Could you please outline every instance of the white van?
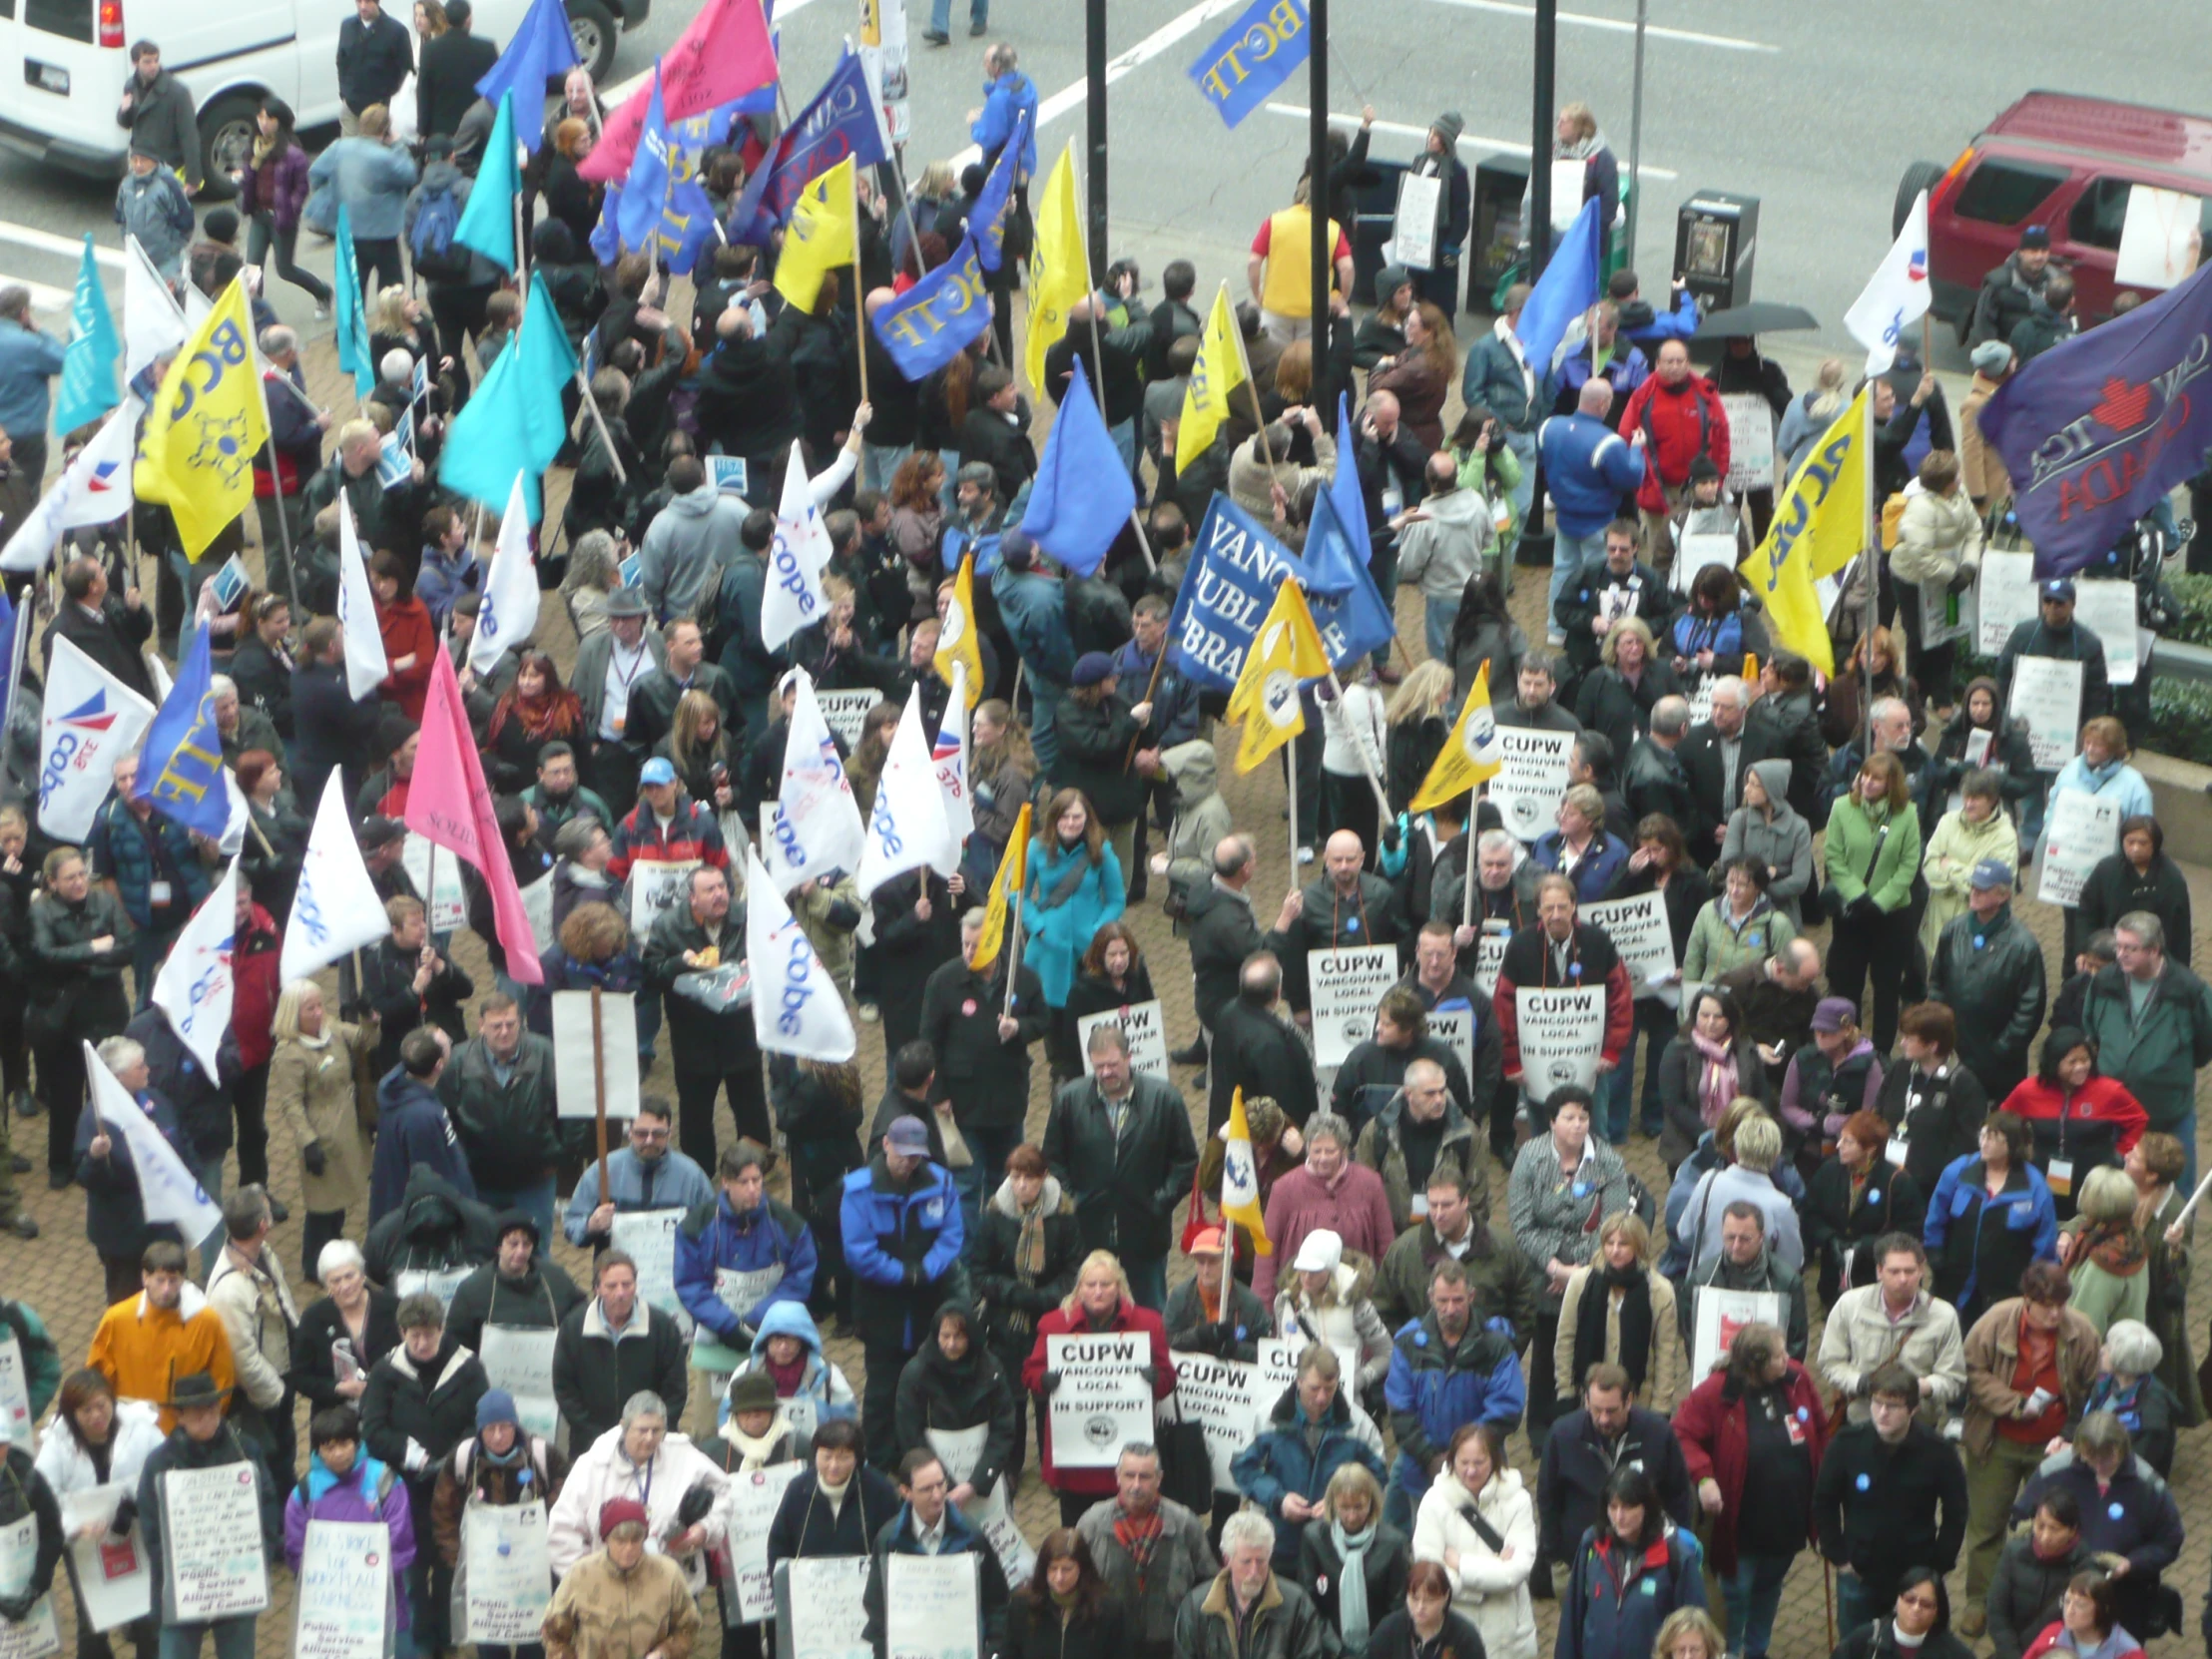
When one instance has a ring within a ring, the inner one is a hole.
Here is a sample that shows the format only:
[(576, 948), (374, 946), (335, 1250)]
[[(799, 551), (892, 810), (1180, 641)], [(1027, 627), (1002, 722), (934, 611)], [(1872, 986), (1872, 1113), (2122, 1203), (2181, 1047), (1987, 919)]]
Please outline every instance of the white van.
[[(0, 0), (0, 144), (39, 163), (98, 177), (119, 177), (125, 168), (129, 133), (115, 116), (131, 68), (127, 48), (142, 37), (160, 45), (164, 68), (177, 74), (194, 94), (210, 195), (222, 194), (250, 151), (260, 99), (272, 92), (291, 107), (300, 130), (336, 124), (339, 113), (335, 58), (339, 27), (355, 11), (349, 0)], [(566, 0), (572, 31), (587, 66), (602, 78), (612, 64), (617, 33), (643, 23), (651, 0)], [(472, 33), (503, 47), (528, 10), (528, 0), (473, 0)], [(412, 0), (386, 0), (387, 10), (411, 27)]]

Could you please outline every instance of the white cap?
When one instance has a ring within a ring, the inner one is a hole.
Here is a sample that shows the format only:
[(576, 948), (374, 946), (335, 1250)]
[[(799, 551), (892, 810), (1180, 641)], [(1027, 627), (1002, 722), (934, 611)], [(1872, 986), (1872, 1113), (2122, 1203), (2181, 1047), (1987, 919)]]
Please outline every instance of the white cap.
[(1313, 1272), (1332, 1271), (1340, 1265), (1343, 1255), (1343, 1245), (1340, 1235), (1330, 1230), (1316, 1230), (1303, 1240), (1293, 1267), (1296, 1272)]

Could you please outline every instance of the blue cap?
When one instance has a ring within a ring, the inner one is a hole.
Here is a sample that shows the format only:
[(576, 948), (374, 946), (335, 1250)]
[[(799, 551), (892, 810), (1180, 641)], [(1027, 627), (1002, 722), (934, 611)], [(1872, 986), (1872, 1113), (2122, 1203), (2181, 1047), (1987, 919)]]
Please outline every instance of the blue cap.
[(1071, 684), (1079, 688), (1100, 685), (1114, 674), (1111, 658), (1107, 654), (1095, 651), (1086, 653), (1079, 657), (1073, 667)]
[(2000, 860), (1993, 857), (1987, 857), (1978, 861), (1971, 870), (1969, 878), (1970, 886), (1973, 890), (1987, 890), (1999, 887), (2011, 887), (2014, 883), (2014, 872)]
[(511, 1392), (500, 1388), (490, 1388), (479, 1398), (476, 1408), (476, 1426), (479, 1431), (500, 1422), (519, 1425), (517, 1408)]
[(673, 785), (678, 782), (678, 776), (672, 762), (664, 757), (654, 757), (646, 762), (639, 775), (640, 786), (662, 786)]
[(2044, 581), (2040, 585), (2040, 599), (2047, 601), (2057, 600), (2072, 603), (2076, 596), (2074, 583), (2071, 579), (2062, 577)]

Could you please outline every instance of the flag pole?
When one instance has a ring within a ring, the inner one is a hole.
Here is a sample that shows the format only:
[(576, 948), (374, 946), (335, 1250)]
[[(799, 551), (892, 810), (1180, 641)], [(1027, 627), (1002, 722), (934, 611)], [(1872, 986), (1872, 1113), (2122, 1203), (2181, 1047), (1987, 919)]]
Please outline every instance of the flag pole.
[(1462, 908), (1462, 926), (1472, 927), (1475, 906), (1477, 834), (1474, 804), (1470, 796), (1468, 813), (1464, 831), (1467, 842), (1464, 857)]
[[(1366, 744), (1357, 733), (1352, 733), (1353, 747), (1359, 752), (1364, 773), (1375, 794), (1381, 815), (1378, 828), (1379, 838), (1382, 827), (1391, 822), (1395, 816), (1389, 806), (1385, 790), (1377, 771), (1374, 758), (1370, 755)], [(1336, 695), (1339, 710), (1343, 710), (1345, 690), (1336, 670), (1331, 668), (1328, 679)]]
[(1875, 433), (1874, 401), (1871, 383), (1868, 388), (1864, 416), (1867, 546), (1866, 556), (1867, 610), (1861, 645), (1863, 684), (1862, 711), (1863, 762), (1874, 754), (1873, 729), (1874, 675), (1872, 634), (1879, 627), (1881, 531), (1878, 494), (1874, 467)]
[(575, 379), (583, 395), (584, 406), (608, 451), (609, 460), (621, 485), (627, 487), (628, 480), (602, 413), (598, 408), (588, 382), (584, 378), (582, 364), (580, 359), (575, 370)]
[(7, 762), (8, 747), (4, 737), (11, 728), (17, 707), (27, 652), (28, 637), (35, 619), (35, 606), (32, 602), (32, 589), (26, 584), (23, 603), (17, 610), (11, 647), (8, 684), (4, 710), (0, 710), (0, 777), (12, 777), (12, 769)]
[(591, 988), (591, 1027), (594, 1071), (596, 1152), (600, 1202), (609, 1202), (607, 1181), (608, 1137), (602, 997), (602, 987), (595, 983)]
[(1291, 863), (1290, 870), (1290, 890), (1294, 892), (1300, 890), (1298, 854), (1300, 850), (1298, 772), (1296, 753), (1296, 738), (1282, 748), (1288, 783), (1288, 810)]
[[(267, 391), (267, 364), (263, 361), (258, 340), (253, 347), (256, 371), (255, 380), (263, 414), (270, 460), (270, 474), (283, 558), (287, 601), (294, 615), (300, 610), (297, 592), (292, 550), (273, 423)], [(263, 548), (266, 566), (270, 549)]]
[(853, 262), (853, 301), (860, 402), (867, 403), (868, 397), (866, 352), (867, 338), (867, 322), (860, 256), (859, 213), (857, 190), (859, 172), (855, 165), (851, 175), (852, 186), (851, 197)]

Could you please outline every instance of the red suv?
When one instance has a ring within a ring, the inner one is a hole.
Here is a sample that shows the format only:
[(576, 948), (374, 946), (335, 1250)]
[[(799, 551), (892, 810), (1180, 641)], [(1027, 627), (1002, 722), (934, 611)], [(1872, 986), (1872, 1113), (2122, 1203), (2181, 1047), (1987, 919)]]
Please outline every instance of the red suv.
[(2212, 119), (2131, 104), (2048, 91), (2032, 91), (1998, 116), (1947, 169), (1926, 162), (1909, 167), (1901, 183), (1893, 216), (1895, 236), (1921, 189), (1930, 191), (1930, 267), (1935, 314), (1952, 322), (1964, 342), (1982, 277), (2016, 249), (2021, 230), (2034, 223), (2048, 228), (2053, 259), (2073, 270), (2081, 313), (2092, 318), (2109, 313), (2115, 294), (2113, 271), (2131, 186), (2141, 184), (2183, 192), (2206, 201), (2202, 225), (2212, 246)]

